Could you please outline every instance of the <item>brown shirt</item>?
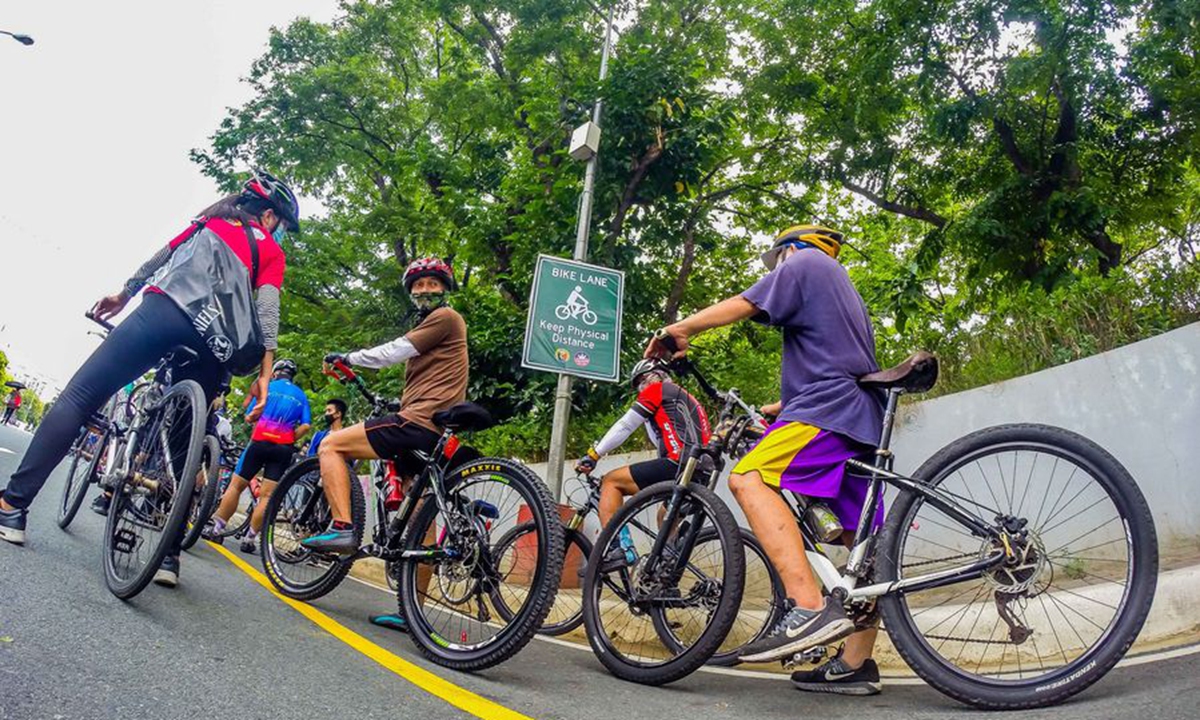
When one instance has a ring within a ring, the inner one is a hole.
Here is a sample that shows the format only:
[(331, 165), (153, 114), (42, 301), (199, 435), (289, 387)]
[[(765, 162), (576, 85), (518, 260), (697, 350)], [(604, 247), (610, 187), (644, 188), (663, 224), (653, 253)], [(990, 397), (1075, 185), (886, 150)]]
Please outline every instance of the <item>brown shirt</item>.
[(420, 354), (407, 361), (404, 390), (402, 394), (400, 415), (406, 419), (438, 432), (439, 428), (432, 421), (433, 414), (465, 401), (468, 378), (468, 357), (466, 325), (460, 314), (448, 307), (441, 307), (430, 313), (420, 324), (404, 336)]

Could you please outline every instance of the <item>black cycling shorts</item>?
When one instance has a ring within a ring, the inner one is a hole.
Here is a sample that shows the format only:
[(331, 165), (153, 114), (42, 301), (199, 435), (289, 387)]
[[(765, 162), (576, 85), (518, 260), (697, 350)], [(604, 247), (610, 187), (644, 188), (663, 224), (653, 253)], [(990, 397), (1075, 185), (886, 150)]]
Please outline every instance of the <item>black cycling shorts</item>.
[(679, 469), (678, 463), (668, 458), (658, 458), (629, 465), (629, 471), (634, 481), (640, 489), (644, 489), (654, 484), (675, 480)]
[(394, 460), (398, 465), (398, 470), (402, 477), (410, 477), (419, 473), (423, 468), (423, 463), (415, 459), (409, 451), (418, 450), (429, 454), (435, 449), (440, 439), (440, 434), (395, 414), (391, 414), (366, 420), (364, 425), (368, 441), (376, 455), (380, 458)]
[(239, 460), (235, 469), (235, 474), (248, 481), (262, 472), (264, 480), (273, 481), (278, 481), (289, 466), (295, 453), (294, 447), (289, 444), (279, 444), (266, 441), (253, 441), (246, 447)]

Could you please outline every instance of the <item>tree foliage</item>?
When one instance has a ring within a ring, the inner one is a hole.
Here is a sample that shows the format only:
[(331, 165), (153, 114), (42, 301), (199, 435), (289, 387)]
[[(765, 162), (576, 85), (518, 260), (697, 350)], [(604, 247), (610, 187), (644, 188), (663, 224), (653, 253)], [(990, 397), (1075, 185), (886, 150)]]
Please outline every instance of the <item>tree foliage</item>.
[[(877, 322), (882, 362), (922, 345), (943, 353), (950, 389), (1010, 376), (1094, 352), (1197, 318), (1197, 297), (1173, 289), (1194, 279), (1198, 194), (1197, 2), (1107, 0), (816, 0), (662, 0), (616, 4), (619, 31), (607, 81), (596, 82), (605, 6), (586, 0), (384, 0), (346, 3), (329, 25), (301, 19), (275, 31), (247, 77), (256, 98), (230, 111), (206, 148), (192, 152), (203, 171), (229, 187), (247, 164), (264, 165), (292, 179), (328, 210), (289, 242), (282, 345), (310, 373), (301, 380), (322, 397), (343, 393), (314, 373), (323, 352), (371, 345), (403, 331), (411, 310), (399, 284), (400, 269), (414, 256), (433, 252), (453, 258), (464, 288), (454, 301), (468, 322), (472, 361), (471, 392), (507, 421), (483, 442), (507, 453), (541, 455), (547, 441), (554, 378), (518, 367), (532, 266), (539, 253), (570, 255), (583, 169), (566, 155), (571, 130), (589, 117), (594, 99), (604, 98), (603, 137), (589, 259), (627, 273), (624, 359), (633, 360), (652, 328), (744, 288), (759, 275), (753, 261), (765, 237), (791, 223), (815, 220), (847, 229), (852, 245), (843, 255)], [(746, 324), (708, 336), (698, 345), (707, 366), (763, 403), (778, 392), (778, 337)], [(629, 399), (621, 385), (577, 384), (574, 445), (586, 445)], [(379, 372), (382, 387), (399, 390), (401, 369)]]

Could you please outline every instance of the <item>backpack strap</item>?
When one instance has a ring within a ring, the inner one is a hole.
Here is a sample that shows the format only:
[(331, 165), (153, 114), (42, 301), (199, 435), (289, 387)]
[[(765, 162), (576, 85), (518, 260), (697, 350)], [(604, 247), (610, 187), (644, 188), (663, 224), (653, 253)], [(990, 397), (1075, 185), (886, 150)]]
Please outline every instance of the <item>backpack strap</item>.
[(252, 292), (257, 288), (257, 284), (260, 257), (259, 253), (258, 242), (253, 230), (248, 223), (244, 223), (243, 226), (248, 242), (252, 261), (251, 266), (251, 290)]

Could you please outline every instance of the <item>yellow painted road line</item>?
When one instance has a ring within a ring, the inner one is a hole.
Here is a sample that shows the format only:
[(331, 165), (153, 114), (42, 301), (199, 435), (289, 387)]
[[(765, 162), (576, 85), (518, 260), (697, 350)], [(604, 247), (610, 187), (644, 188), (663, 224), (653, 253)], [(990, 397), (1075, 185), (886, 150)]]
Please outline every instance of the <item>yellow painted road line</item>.
[(310, 605), (287, 597), (279, 593), (264, 575), (222, 546), (209, 542), (210, 546), (272, 594), (331, 635), (413, 685), (474, 716), (488, 720), (531, 720), (533, 719), (474, 693), (396, 655), (351, 630)]

